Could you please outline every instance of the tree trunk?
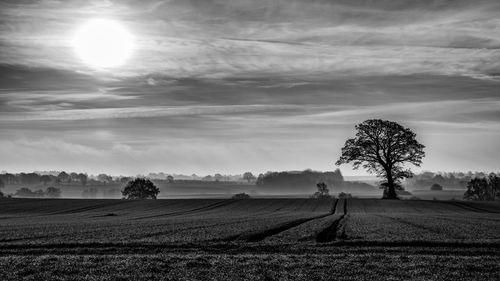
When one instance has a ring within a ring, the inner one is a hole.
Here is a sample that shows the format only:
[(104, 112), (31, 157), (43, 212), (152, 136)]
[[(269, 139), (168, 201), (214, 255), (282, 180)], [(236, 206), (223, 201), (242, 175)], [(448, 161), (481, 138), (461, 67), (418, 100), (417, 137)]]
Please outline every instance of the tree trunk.
[(392, 176), (392, 172), (389, 168), (386, 172), (387, 176), (387, 181), (388, 185), (387, 188), (387, 192), (385, 195), (384, 199), (398, 199), (395, 188), (395, 184)]

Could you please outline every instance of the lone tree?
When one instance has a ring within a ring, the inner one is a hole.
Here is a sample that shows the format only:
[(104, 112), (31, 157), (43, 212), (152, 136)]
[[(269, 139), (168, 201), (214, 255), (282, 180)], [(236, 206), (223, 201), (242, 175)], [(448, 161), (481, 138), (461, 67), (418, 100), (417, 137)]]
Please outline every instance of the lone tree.
[(156, 199), (159, 192), (159, 189), (149, 179), (143, 178), (137, 178), (134, 180), (129, 181), (122, 192), (122, 195), (127, 199), (146, 199), (150, 198), (152, 199)]
[(336, 164), (337, 165), (352, 163), (355, 170), (361, 166), (371, 173), (375, 173), (377, 176), (385, 178), (384, 184), (386, 187), (383, 198), (390, 199), (397, 199), (396, 188), (402, 179), (410, 177), (414, 174), (409, 169), (405, 169), (404, 164), (409, 163), (419, 167), (422, 163), (422, 159), (425, 155), (423, 150), (425, 146), (419, 143), (416, 139), (416, 134), (408, 128), (405, 128), (398, 123), (386, 120), (374, 119), (369, 119), (355, 126), (357, 132), (355, 137), (347, 140), (342, 150), (342, 154)]
[(331, 198), (330, 193), (329, 195), (329, 190), (324, 182), (317, 183), (317, 186), (318, 191), (314, 193), (313, 197), (319, 199), (326, 199)]

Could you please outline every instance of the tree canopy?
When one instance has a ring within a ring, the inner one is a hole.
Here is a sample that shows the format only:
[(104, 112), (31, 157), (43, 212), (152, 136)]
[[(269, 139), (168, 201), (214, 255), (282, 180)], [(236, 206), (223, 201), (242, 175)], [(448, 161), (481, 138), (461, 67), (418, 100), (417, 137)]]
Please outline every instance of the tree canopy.
[(159, 192), (159, 190), (155, 185), (155, 184), (148, 179), (144, 178), (136, 178), (135, 180), (129, 181), (122, 192), (122, 195), (127, 199), (146, 199), (150, 198), (152, 199), (156, 199)]
[(485, 201), (500, 200), (500, 177), (492, 173), (487, 177), (477, 177), (470, 180), (467, 185), (467, 190), (464, 195), (464, 199), (473, 200)]
[(408, 169), (403, 168), (405, 164), (412, 164), (419, 167), (425, 154), (423, 150), (425, 146), (419, 143), (416, 139), (416, 135), (412, 130), (392, 121), (376, 119), (369, 119), (355, 126), (357, 132), (355, 137), (351, 138), (346, 141), (336, 165), (352, 163), (355, 170), (361, 166), (371, 173), (375, 173), (377, 176), (385, 178), (385, 185), (387, 188), (384, 194), (384, 198), (393, 199), (397, 199), (396, 186), (401, 180), (412, 176), (412, 172)]

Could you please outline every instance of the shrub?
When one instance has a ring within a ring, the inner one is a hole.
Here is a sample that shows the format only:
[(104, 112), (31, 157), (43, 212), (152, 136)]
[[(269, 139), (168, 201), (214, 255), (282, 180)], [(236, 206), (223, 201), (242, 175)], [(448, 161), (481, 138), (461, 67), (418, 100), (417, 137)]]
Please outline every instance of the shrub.
[(249, 199), (251, 198), (250, 195), (249, 195), (245, 193), (239, 193), (234, 195), (233, 194), (232, 199)]
[(444, 189), (443, 188), (440, 184), (436, 183), (434, 183), (430, 188), (430, 190), (436, 191), (440, 191)]

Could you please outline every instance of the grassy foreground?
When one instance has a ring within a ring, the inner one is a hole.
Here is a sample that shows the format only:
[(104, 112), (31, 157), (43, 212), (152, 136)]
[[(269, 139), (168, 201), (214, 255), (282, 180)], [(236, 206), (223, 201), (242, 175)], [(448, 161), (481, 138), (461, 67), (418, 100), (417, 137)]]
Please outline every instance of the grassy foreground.
[(0, 201), (0, 280), (500, 280), (500, 204), (484, 203), (437, 201), (393, 201), (352, 199), (344, 200), (278, 199), (234, 200), (205, 199), (140, 201), (112, 200), (56, 200), (13, 199)]

